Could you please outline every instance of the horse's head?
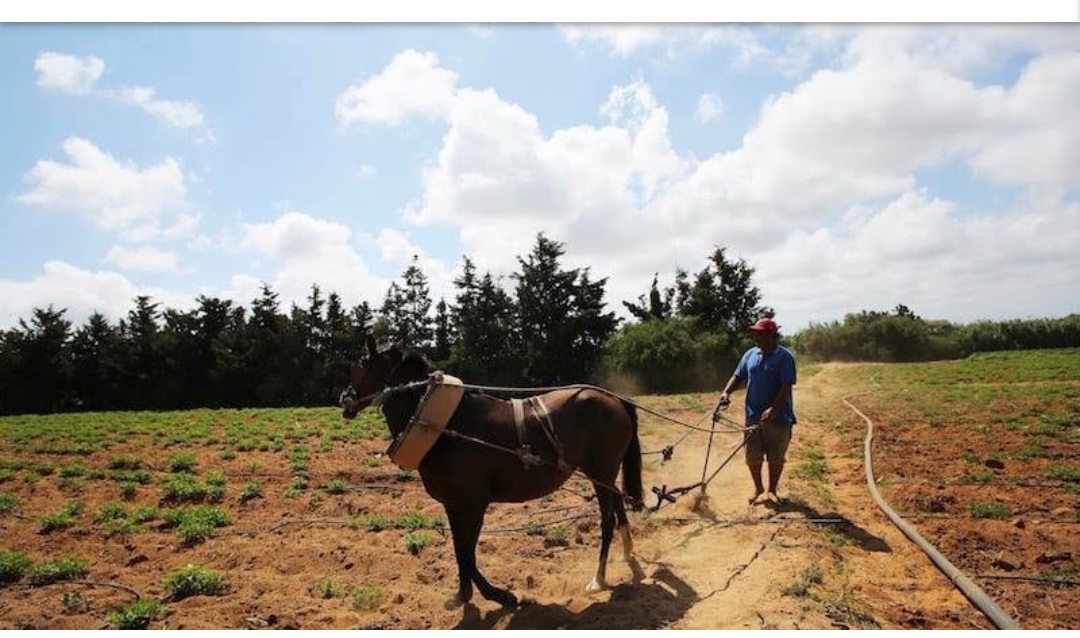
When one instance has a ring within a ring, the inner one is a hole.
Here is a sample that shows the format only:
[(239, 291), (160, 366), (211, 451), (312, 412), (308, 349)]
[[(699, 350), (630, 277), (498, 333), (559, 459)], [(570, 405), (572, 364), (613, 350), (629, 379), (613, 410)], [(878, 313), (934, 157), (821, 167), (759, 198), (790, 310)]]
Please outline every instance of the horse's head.
[(390, 377), (403, 360), (403, 345), (400, 341), (382, 350), (378, 349), (373, 338), (369, 335), (366, 340), (366, 353), (351, 366), (349, 384), (341, 394), (339, 400), (344, 418), (351, 419), (374, 401), (391, 382)]

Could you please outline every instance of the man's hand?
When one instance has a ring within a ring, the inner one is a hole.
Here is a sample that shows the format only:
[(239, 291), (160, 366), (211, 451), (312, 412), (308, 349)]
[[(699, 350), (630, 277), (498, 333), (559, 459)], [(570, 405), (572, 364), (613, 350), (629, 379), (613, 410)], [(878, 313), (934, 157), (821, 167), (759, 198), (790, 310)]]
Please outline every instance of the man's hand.
[(720, 413), (730, 405), (730, 395), (726, 392), (722, 392), (714, 409), (712, 417), (713, 422), (720, 420)]

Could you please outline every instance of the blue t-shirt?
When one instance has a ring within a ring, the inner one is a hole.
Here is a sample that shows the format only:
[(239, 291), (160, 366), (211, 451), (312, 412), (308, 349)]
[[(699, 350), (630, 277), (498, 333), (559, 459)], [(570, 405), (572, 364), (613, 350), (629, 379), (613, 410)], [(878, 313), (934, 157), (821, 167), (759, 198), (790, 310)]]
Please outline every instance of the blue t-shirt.
[[(784, 384), (794, 385), (796, 381), (796, 370), (794, 357), (791, 352), (782, 346), (777, 345), (773, 352), (767, 355), (758, 347), (751, 348), (744, 353), (733, 374), (747, 385), (745, 411), (747, 420), (759, 420), (763, 412), (771, 405)], [(793, 406), (793, 398), (789, 397), (774, 417), (775, 421), (780, 424), (793, 425), (796, 421)]]

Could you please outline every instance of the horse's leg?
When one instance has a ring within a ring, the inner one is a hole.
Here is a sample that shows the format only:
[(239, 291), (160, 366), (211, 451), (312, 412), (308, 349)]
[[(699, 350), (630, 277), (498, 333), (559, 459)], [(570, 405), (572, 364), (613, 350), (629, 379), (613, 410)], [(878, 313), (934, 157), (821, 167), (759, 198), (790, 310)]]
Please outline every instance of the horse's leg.
[(476, 562), (476, 547), (487, 506), (487, 503), (477, 506), (445, 507), (451, 530), (459, 573), (459, 587), (456, 599), (449, 602), (458, 605), (466, 603), (471, 599), (473, 582), (482, 594), (486, 599), (496, 602), (505, 607), (517, 606), (518, 600), (510, 591), (495, 587), (488, 582), (478, 570)]
[(629, 563), (632, 559), (633, 543), (630, 527), (623, 502), (617, 495), (614, 499), (614, 512), (616, 519), (616, 529), (620, 534), (622, 544), (624, 560)]
[(615, 501), (616, 496), (606, 489), (597, 484), (596, 489), (597, 501), (600, 509), (601, 525), (601, 542), (597, 568), (592, 580), (586, 586), (586, 591), (597, 591), (607, 588), (606, 577), (606, 566), (610, 545), (613, 538), (616, 519)]

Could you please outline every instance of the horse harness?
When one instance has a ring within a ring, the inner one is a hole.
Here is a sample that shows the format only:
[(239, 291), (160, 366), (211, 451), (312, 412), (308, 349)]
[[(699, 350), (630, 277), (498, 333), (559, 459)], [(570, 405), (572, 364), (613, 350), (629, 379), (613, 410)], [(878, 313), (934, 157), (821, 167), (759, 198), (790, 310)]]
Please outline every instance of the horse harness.
[(562, 471), (573, 471), (564, 458), (562, 446), (558, 439), (548, 408), (539, 395), (523, 399), (510, 399), (511, 403), (517, 435), (519, 440), (519, 449), (517, 453), (526, 469), (544, 462), (539, 456), (533, 453), (527, 441), (525, 414), (525, 407), (527, 403), (537, 420), (541, 431), (551, 444), (557, 455), (557, 466)]

